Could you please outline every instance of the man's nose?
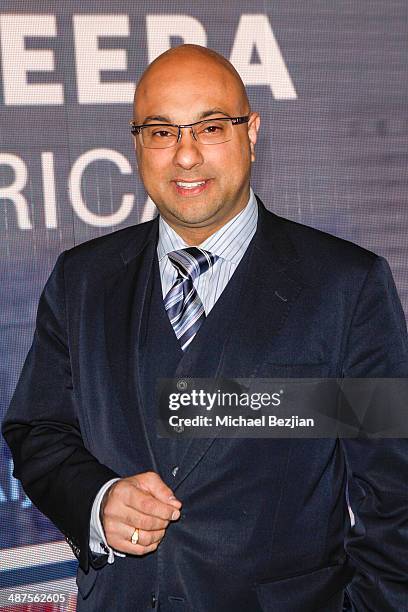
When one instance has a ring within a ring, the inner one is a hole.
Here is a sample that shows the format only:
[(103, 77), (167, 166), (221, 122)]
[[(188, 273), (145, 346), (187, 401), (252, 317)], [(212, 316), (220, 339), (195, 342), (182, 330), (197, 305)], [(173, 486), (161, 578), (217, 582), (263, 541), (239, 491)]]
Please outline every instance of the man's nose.
[(197, 165), (199, 165), (203, 162), (203, 158), (199, 143), (194, 138), (191, 128), (182, 128), (181, 133), (181, 137), (175, 148), (174, 161), (175, 165), (179, 166), (186, 169), (190, 169)]

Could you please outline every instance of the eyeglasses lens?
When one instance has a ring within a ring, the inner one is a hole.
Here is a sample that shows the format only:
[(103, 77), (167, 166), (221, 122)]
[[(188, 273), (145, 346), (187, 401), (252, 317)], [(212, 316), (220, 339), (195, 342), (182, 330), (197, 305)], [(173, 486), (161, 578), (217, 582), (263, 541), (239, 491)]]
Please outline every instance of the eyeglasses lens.
[[(196, 140), (201, 144), (211, 145), (212, 144), (219, 144), (231, 140), (233, 127), (229, 120), (216, 119), (209, 122), (204, 122), (194, 125), (193, 128), (182, 128), (182, 130), (187, 129), (193, 129)], [(143, 145), (148, 148), (168, 148), (176, 145), (178, 137), (178, 128), (170, 125), (163, 125), (159, 126), (145, 126), (141, 131)]]

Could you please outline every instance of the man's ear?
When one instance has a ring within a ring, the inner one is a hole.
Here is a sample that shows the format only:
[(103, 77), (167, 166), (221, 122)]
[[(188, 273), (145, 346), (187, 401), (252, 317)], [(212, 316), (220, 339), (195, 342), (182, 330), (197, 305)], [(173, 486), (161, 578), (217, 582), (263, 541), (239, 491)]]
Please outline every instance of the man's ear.
[(248, 133), (250, 145), (251, 157), (251, 162), (254, 162), (256, 158), (255, 153), (255, 145), (257, 140), (257, 136), (260, 126), (260, 117), (258, 113), (252, 112), (248, 124)]

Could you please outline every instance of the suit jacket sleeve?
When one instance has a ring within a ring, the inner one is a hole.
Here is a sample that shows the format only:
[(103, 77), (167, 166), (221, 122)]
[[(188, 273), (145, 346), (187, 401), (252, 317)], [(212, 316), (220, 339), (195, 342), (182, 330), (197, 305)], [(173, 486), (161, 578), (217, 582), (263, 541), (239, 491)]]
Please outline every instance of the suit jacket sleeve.
[(107, 481), (119, 475), (103, 465), (86, 449), (81, 433), (77, 416), (78, 408), (72, 380), (65, 308), (64, 265), (64, 253), (59, 258), (40, 298), (33, 342), (27, 357), (15, 392), (2, 426), (4, 437), (11, 450), (14, 463), (14, 476), (20, 480), (25, 491), (36, 507), (48, 517), (62, 531), (80, 563), (82, 569), (87, 573), (89, 562), (96, 566), (106, 561), (107, 555), (97, 558), (89, 551), (89, 524), (93, 501), (100, 487)]
[[(346, 541), (346, 549), (358, 568), (356, 574), (347, 591), (352, 611), (394, 612), (408, 610), (408, 439), (359, 439), (343, 439), (350, 474), (349, 483), (349, 493), (350, 503), (356, 518), (356, 524)], [(345, 377), (362, 377), (408, 378), (408, 350), (406, 323), (389, 267), (384, 259), (376, 258), (359, 296), (348, 337), (348, 345), (345, 356), (343, 373)]]

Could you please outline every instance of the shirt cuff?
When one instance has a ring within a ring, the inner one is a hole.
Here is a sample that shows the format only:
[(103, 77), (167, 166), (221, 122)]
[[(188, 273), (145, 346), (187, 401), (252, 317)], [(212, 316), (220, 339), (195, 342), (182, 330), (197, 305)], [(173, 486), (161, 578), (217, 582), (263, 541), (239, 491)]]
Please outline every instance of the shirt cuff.
[(94, 500), (91, 513), (90, 528), (90, 534), (89, 545), (92, 552), (98, 554), (108, 554), (108, 558), (107, 562), (111, 565), (114, 561), (114, 555), (125, 557), (126, 555), (115, 550), (108, 545), (100, 518), (100, 508), (103, 497), (105, 493), (113, 483), (121, 479), (119, 478), (114, 478), (105, 483), (98, 492)]

